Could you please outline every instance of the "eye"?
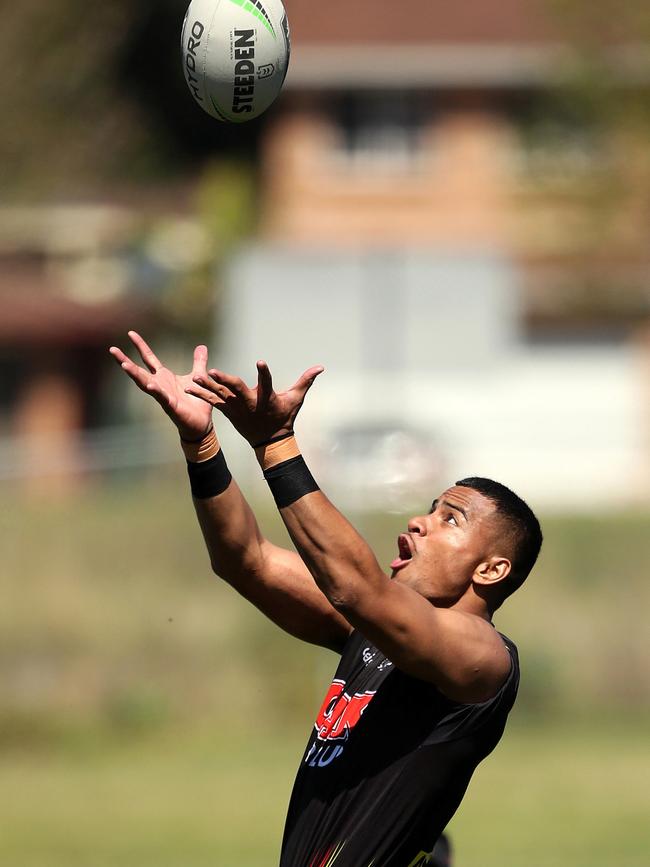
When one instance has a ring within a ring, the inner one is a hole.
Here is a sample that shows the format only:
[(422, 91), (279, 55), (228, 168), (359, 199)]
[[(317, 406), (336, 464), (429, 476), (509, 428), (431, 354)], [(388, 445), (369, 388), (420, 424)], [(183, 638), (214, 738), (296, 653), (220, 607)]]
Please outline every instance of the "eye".
[(449, 513), (444, 520), (445, 520), (445, 522), (451, 523), (455, 526), (458, 526), (458, 522), (454, 514), (453, 513)]

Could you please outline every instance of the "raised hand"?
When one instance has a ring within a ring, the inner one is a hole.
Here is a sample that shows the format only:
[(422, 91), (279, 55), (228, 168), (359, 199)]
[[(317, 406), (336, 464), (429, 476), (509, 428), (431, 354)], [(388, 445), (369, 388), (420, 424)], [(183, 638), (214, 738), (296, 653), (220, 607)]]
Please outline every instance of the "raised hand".
[(267, 363), (260, 360), (257, 364), (258, 378), (257, 385), (251, 389), (239, 378), (216, 369), (194, 374), (190, 385), (186, 386), (186, 393), (201, 399), (211, 406), (216, 408), (226, 416), (237, 430), (252, 446), (292, 431), (295, 419), (304, 401), (307, 392), (318, 375), (325, 369), (321, 366), (314, 366), (305, 371), (291, 387), (283, 392), (278, 393), (273, 390), (272, 378)]
[(151, 395), (161, 406), (177, 427), (182, 438), (190, 440), (200, 439), (210, 427), (212, 408), (209, 404), (188, 392), (187, 385), (193, 385), (193, 377), (206, 375), (208, 351), (206, 346), (200, 345), (195, 348), (192, 371), (188, 374), (178, 375), (165, 367), (142, 337), (136, 331), (129, 331), (128, 336), (138, 351), (146, 369), (137, 365), (118, 347), (110, 347), (109, 352), (125, 372), (143, 392)]

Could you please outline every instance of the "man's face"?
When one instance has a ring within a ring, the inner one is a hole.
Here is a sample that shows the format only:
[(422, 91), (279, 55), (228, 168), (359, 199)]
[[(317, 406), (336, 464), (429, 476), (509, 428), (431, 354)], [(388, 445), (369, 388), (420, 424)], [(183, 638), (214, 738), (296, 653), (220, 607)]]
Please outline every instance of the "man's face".
[(410, 586), (432, 601), (442, 605), (453, 605), (467, 590), (477, 566), (495, 555), (504, 555), (503, 551), (496, 550), (499, 537), (499, 522), (494, 504), (480, 493), (469, 488), (453, 486), (440, 495), (434, 502), (430, 513), (408, 520), (408, 532), (398, 536), (399, 555), (391, 564), (394, 579)]

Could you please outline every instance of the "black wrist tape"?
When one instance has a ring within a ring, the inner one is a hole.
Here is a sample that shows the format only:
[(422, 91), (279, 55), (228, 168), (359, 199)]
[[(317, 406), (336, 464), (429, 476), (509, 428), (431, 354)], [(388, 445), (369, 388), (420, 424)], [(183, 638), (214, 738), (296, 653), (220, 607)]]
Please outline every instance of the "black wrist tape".
[(303, 457), (299, 455), (264, 471), (264, 476), (279, 509), (290, 505), (307, 494), (320, 489), (307, 467)]
[(202, 462), (187, 462), (188, 473), (192, 494), (197, 499), (207, 499), (223, 493), (228, 487), (232, 479), (222, 449), (214, 457)]
[(294, 431), (292, 430), (286, 433), (272, 437), (267, 440), (253, 444), (251, 445), (254, 449), (269, 445), (283, 440), (294, 436)]

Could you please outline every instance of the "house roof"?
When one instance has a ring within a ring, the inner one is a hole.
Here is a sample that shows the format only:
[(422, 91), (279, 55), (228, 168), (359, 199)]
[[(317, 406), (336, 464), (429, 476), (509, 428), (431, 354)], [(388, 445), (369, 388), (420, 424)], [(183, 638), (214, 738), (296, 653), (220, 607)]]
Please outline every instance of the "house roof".
[(7, 288), (0, 289), (0, 347), (15, 346), (23, 348), (30, 346), (99, 346), (106, 348), (110, 340), (145, 321), (155, 320), (157, 315), (151, 304), (129, 297), (96, 303), (83, 303), (60, 293), (57, 286), (46, 276), (30, 269), (8, 267), (0, 261), (0, 285)]
[(287, 83), (288, 87), (297, 89), (457, 87), (497, 87), (535, 84), (548, 80), (560, 62), (558, 44), (562, 41), (553, 27), (546, 0), (457, 0), (451, 3), (438, 0), (410, 0), (406, 5), (390, 0), (287, 0), (293, 52)]
[(456, 0), (452, 2), (437, 0), (410, 0), (406, 3), (384, 0), (287, 0), (286, 4), (292, 33), (292, 42), (296, 47), (320, 45), (372, 45), (377, 44), (404, 45), (446, 45), (451, 44), (520, 46), (558, 41), (558, 28), (554, 23), (548, 0)]
[(624, 12), (614, 17), (596, 4), (584, 7), (548, 0), (408, 0), (407, 4), (389, 0), (285, 0), (292, 34), (292, 57), (286, 86), (296, 89), (452, 87), (488, 88), (540, 86), (571, 70), (576, 60), (576, 45), (580, 42), (606, 45), (614, 74), (647, 84), (650, 74), (647, 40)]

